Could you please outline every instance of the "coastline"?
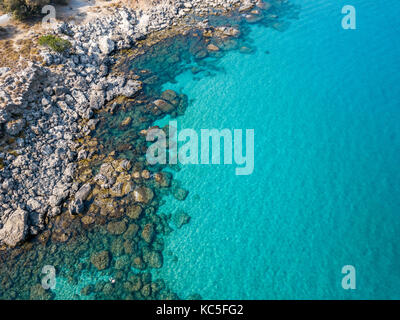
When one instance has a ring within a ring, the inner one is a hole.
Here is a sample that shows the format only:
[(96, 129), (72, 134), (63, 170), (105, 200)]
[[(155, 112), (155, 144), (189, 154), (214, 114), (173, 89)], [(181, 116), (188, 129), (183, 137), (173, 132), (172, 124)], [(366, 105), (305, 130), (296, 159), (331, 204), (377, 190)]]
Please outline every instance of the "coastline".
[[(209, 13), (209, 8), (221, 8), (221, 13), (226, 12), (241, 5), (243, 11), (250, 10), (257, 1), (212, 1), (203, 2), (197, 1), (192, 5), (179, 0), (166, 5), (160, 5), (139, 13), (124, 7), (117, 9), (113, 15), (95, 19), (85, 25), (71, 25), (65, 22), (57, 25), (53, 33), (71, 41), (73, 52), (67, 55), (51, 53), (48, 49), (42, 49), (39, 53), (43, 60), (43, 65), (29, 61), (28, 67), (18, 72), (2, 68), (0, 79), (2, 84), (0, 121), (4, 129), (2, 133), (3, 146), (0, 155), (2, 169), (1, 174), (2, 195), (0, 199), (3, 210), (1, 217), (0, 242), (12, 247), (24, 241), (26, 237), (36, 235), (45, 228), (47, 220), (60, 214), (64, 204), (79, 190), (74, 178), (77, 161), (84, 159), (83, 152), (77, 152), (80, 146), (78, 141), (91, 133), (97, 124), (93, 115), (107, 103), (120, 96), (133, 97), (141, 91), (143, 85), (138, 81), (113, 75), (111, 68), (115, 61), (112, 56), (114, 52), (131, 48), (151, 34), (170, 28), (175, 29), (171, 33), (178, 33), (192, 25), (186, 26), (182, 18), (191, 13), (201, 16)], [(204, 28), (208, 25), (201, 21), (195, 27)]]
[[(0, 259), (2, 266), (3, 298), (24, 299), (80, 298), (89, 295), (97, 299), (179, 299), (177, 295), (167, 288), (162, 279), (152, 279), (152, 272), (163, 267), (164, 247), (164, 236), (191, 220), (185, 212), (159, 214), (158, 209), (165, 202), (164, 197), (169, 194), (179, 201), (184, 201), (188, 193), (164, 166), (149, 166), (145, 160), (146, 142), (146, 131), (153, 126), (155, 121), (168, 115), (174, 117), (183, 115), (188, 104), (188, 97), (171, 90), (162, 91), (162, 84), (179, 73), (181, 63), (193, 59), (205, 67), (207, 57), (218, 59), (227, 51), (238, 49), (243, 53), (252, 53), (246, 42), (247, 25), (258, 21), (271, 6), (268, 2), (231, 0), (227, 1), (212, 1), (206, 3), (196, 2), (190, 5), (176, 0), (173, 7), (160, 5), (138, 13), (128, 8), (118, 8), (113, 15), (92, 20), (88, 25), (78, 25), (62, 22), (51, 33), (71, 42), (71, 50), (61, 54), (40, 48), (41, 63), (29, 61), (29, 66), (20, 70), (3, 69), (4, 74), (0, 78), (8, 86), (2, 86), (0, 165), (1, 206), (6, 209), (0, 218)], [(45, 291), (37, 279), (43, 265), (55, 265), (58, 276), (75, 286), (75, 294)], [(277, 0), (272, 2), (277, 13), (290, 4), (286, 1)], [(267, 12), (267, 26), (275, 28), (276, 15)], [(94, 284), (80, 278), (85, 272), (90, 272)], [(202, 298), (194, 293), (186, 298)]]
[[(372, 18), (361, 13), (380, 9), (367, 1), (360, 1), (360, 21), (369, 22), (355, 32), (342, 32), (338, 17), (340, 3), (266, 0), (272, 6), (270, 10), (259, 10), (257, 5), (248, 11), (234, 10), (221, 15), (219, 10), (201, 17), (189, 12), (170, 26), (137, 39), (129, 48), (118, 50), (117, 38), (111, 38), (115, 49), (108, 55), (102, 54), (98, 42), (103, 35), (102, 26), (93, 31), (82, 29), (78, 38), (58, 32), (57, 37), (79, 41), (84, 52), (92, 38), (107, 65), (103, 76), (88, 53), (78, 54), (73, 49), (63, 56), (36, 46), (37, 37), (23, 45), (20, 56), (26, 57), (29, 47), (34, 55), (51, 58), (51, 65), (32, 60), (32, 67), (38, 70), (33, 81), (29, 72), (21, 77), (21, 81), (0, 86), (0, 90), (23, 94), (28, 89), (26, 106), (8, 114), (7, 122), (1, 124), (0, 163), (0, 189), (6, 181), (0, 197), (0, 218), (5, 207), (9, 215), (0, 222), (0, 235), (13, 245), (0, 244), (0, 299), (144, 300), (169, 299), (361, 299), (392, 298), (398, 296), (398, 268), (396, 236), (400, 229), (397, 217), (399, 181), (396, 165), (398, 161), (399, 113), (396, 105), (398, 77), (395, 71), (399, 49), (393, 41), (399, 26), (376, 35), (377, 27), (394, 18), (396, 5)], [(169, 132), (168, 123), (176, 120), (180, 128), (252, 128), (257, 132), (254, 176), (238, 180), (227, 166), (150, 165), (146, 160), (147, 130), (157, 128)], [(343, 264), (357, 267), (357, 291), (344, 291), (341, 285)], [(76, 101), (83, 97), (90, 108), (91, 93), (105, 103), (88, 113)], [(58, 284), (53, 287), (44, 272), (52, 268)], [(10, 66), (10, 79), (27, 67)], [(52, 191), (60, 187), (60, 193), (47, 198), (43, 191), (47, 187)], [(19, 130), (20, 118), (25, 125), (15, 137), (4, 130)], [(49, 201), (57, 202), (60, 196), (65, 197), (55, 210)], [(22, 208), (10, 206), (15, 198), (22, 203)], [(0, 52), (0, 67), (4, 60), (12, 57)], [(344, 77), (342, 70), (352, 70), (351, 75)], [(379, 59), (383, 51), (386, 59)]]

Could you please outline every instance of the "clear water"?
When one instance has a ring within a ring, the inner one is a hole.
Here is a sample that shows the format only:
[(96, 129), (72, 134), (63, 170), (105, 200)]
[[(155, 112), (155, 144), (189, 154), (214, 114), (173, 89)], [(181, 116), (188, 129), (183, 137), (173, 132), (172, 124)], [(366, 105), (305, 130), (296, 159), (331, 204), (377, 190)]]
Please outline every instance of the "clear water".
[[(341, 8), (348, 2), (331, 0), (290, 0), (301, 6), (300, 17), (280, 32), (257, 25), (251, 26), (250, 41), (245, 34), (241, 40), (256, 49), (253, 54), (242, 54), (238, 51), (227, 52), (221, 59), (198, 62), (203, 72), (193, 74), (189, 65), (177, 65), (190, 60), (189, 49), (197, 43), (196, 37), (184, 36), (169, 40), (147, 52), (143, 60), (135, 59), (139, 69), (150, 69), (162, 79), (154, 86), (145, 86), (146, 90), (158, 97), (159, 85), (169, 79), (163, 89), (171, 88), (188, 96), (190, 104), (184, 115), (177, 118), (180, 128), (211, 129), (255, 129), (255, 170), (251, 176), (236, 176), (234, 165), (211, 165), (183, 166), (174, 176), (182, 187), (189, 190), (189, 197), (181, 203), (169, 196), (156, 214), (186, 211), (192, 218), (190, 223), (164, 237), (161, 233), (154, 246), (163, 251), (164, 268), (152, 270), (155, 279), (164, 279), (168, 288), (184, 299), (197, 292), (205, 299), (364, 299), (400, 298), (400, 266), (398, 237), (400, 229), (400, 110), (400, 45), (398, 41), (400, 5), (396, 0), (387, 0), (384, 7), (373, 0), (352, 0), (357, 10), (357, 30), (342, 30), (341, 25)], [(116, 268), (116, 262), (122, 253), (119, 244), (122, 237), (109, 234), (103, 224), (86, 229), (66, 212), (49, 226), (51, 241), (34, 241), (0, 255), (0, 297), (7, 299), (51, 298), (60, 299), (121, 299), (144, 298), (126, 290), (123, 283), (138, 272), (129, 264), (122, 270)], [(140, 115), (140, 103), (121, 112), (103, 117), (98, 134), (109, 152), (125, 144), (138, 142), (134, 131), (145, 128), (156, 119), (151, 118), (138, 129), (120, 130), (118, 125), (129, 114), (135, 122)], [(43, 265), (55, 265), (57, 273), (57, 287), (52, 293), (40, 291)], [(357, 273), (357, 290), (346, 291), (341, 288), (341, 270), (344, 265), (354, 265)], [(108, 269), (99, 272), (90, 262), (91, 253), (108, 250), (113, 257)], [(52, 236), (67, 231), (71, 239), (59, 244)], [(85, 296), (80, 290), (90, 283), (96, 286), (93, 293)], [(288, 15), (295, 19), (296, 12), (278, 11), (283, 22)], [(139, 220), (142, 225), (155, 217), (147, 214)], [(135, 249), (127, 256), (132, 257), (142, 253)], [(135, 67), (128, 57), (125, 67)], [(143, 241), (135, 237), (134, 241), (143, 246)], [(117, 280), (110, 289), (109, 279)], [(167, 122), (169, 118), (160, 120), (159, 125)]]
[[(400, 45), (398, 38), (400, 31), (400, 2), (396, 0), (382, 2), (371, 0), (354, 0), (350, 3), (357, 9), (357, 30), (342, 30), (341, 25), (341, 8), (348, 2), (329, 0), (296, 0), (301, 6), (300, 19), (283, 32), (252, 25), (251, 36), (257, 49), (252, 56), (230, 51), (217, 65), (225, 70), (207, 78), (187, 72), (178, 76), (176, 84), (169, 83), (164, 86), (187, 94), (192, 101), (184, 116), (178, 119), (179, 128), (251, 128), (255, 130), (255, 170), (251, 176), (235, 176), (234, 166), (197, 165), (185, 166), (175, 176), (191, 192), (185, 202), (178, 202), (171, 197), (160, 210), (169, 214), (181, 208), (191, 215), (192, 221), (166, 238), (166, 246), (178, 259), (166, 256), (164, 266), (157, 274), (166, 280), (167, 285), (184, 298), (196, 291), (205, 299), (359, 299), (400, 298), (400, 265), (398, 237), (400, 233)], [(357, 290), (343, 290), (341, 268), (349, 264), (356, 267)]]

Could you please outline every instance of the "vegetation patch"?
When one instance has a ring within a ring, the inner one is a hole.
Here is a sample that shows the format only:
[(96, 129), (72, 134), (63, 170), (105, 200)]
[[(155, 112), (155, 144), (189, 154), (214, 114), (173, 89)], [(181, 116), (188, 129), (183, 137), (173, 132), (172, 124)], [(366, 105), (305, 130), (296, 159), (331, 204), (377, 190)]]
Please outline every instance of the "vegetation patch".
[(19, 20), (38, 15), (40, 11), (43, 6), (51, 2), (48, 0), (0, 0), (0, 9), (5, 12), (12, 14), (13, 17)]
[(68, 2), (68, 0), (0, 0), (0, 11), (5, 13), (9, 13), (18, 20), (25, 20), (29, 18), (36, 17), (41, 17), (41, 9), (46, 5), (55, 3), (56, 4), (66, 5)]
[(50, 48), (56, 52), (61, 53), (65, 52), (67, 50), (71, 47), (71, 43), (67, 40), (61, 38), (54, 35), (45, 35), (40, 37), (39, 36), (38, 42), (40, 45), (49, 47)]

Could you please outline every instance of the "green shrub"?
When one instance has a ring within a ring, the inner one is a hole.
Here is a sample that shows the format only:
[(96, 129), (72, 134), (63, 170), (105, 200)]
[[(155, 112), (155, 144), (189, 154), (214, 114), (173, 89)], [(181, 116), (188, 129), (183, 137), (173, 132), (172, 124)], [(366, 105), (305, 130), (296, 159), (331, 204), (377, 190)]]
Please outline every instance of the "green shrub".
[(38, 43), (43, 46), (46, 46), (59, 53), (61, 53), (65, 51), (71, 47), (71, 43), (67, 40), (61, 38), (54, 35), (45, 35), (40, 37), (39, 36)]
[(6, 13), (10, 13), (15, 19), (22, 20), (27, 18), (41, 15), (41, 9), (46, 5), (52, 3), (65, 3), (68, 1), (66, 0), (11, 0), (0, 0), (0, 10)]

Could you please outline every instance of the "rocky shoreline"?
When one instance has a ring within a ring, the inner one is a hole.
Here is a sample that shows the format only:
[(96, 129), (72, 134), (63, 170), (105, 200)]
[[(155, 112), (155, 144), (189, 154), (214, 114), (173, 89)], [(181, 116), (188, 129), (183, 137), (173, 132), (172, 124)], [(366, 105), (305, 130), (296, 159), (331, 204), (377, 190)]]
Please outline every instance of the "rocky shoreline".
[(142, 82), (111, 73), (115, 60), (111, 55), (117, 51), (136, 47), (150, 35), (158, 31), (175, 28), (174, 33), (189, 27), (207, 28), (207, 19), (189, 25), (183, 19), (189, 15), (206, 16), (213, 10), (218, 10), (222, 14), (237, 8), (244, 12), (252, 9), (259, 2), (254, 0), (224, 0), (190, 1), (174, 0), (154, 7), (147, 11), (136, 12), (128, 8), (118, 8), (112, 16), (98, 18), (86, 25), (77, 25), (65, 23), (58, 24), (53, 33), (71, 42), (72, 48), (68, 54), (57, 54), (43, 48), (40, 53), (43, 59), (42, 65), (30, 61), (28, 67), (18, 72), (0, 67), (0, 191), (0, 245), (15, 246), (44, 229), (48, 220), (60, 214), (71, 198), (73, 200), (69, 207), (71, 214), (82, 213), (81, 195), (87, 195), (86, 185), (77, 183), (74, 178), (78, 161), (89, 157), (88, 151), (82, 150), (79, 140), (89, 135), (96, 126), (94, 115), (107, 103), (118, 97), (135, 97), (142, 89)]

